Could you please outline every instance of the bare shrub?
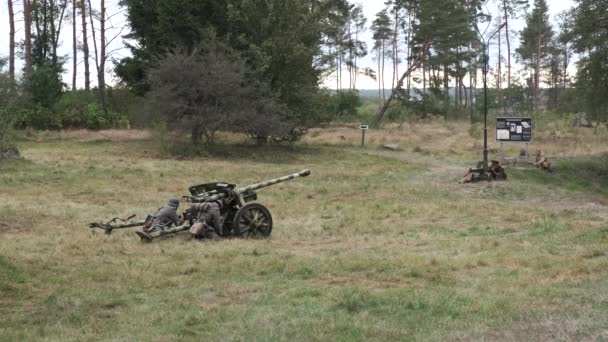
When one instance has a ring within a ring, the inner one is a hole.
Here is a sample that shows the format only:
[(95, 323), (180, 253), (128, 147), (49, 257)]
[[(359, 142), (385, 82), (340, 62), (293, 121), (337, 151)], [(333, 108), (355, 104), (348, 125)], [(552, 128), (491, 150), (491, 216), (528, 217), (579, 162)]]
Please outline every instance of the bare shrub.
[(151, 89), (147, 96), (148, 101), (166, 120), (170, 128), (176, 128), (189, 132), (193, 144), (198, 145), (201, 141), (207, 144), (213, 143), (218, 130), (245, 133), (259, 141), (266, 141), (270, 136), (286, 134), (288, 127), (281, 114), (284, 108), (271, 93), (268, 86), (247, 78), (248, 70), (242, 58), (223, 44), (212, 40), (205, 47), (191, 53), (181, 50), (167, 53), (149, 73)]

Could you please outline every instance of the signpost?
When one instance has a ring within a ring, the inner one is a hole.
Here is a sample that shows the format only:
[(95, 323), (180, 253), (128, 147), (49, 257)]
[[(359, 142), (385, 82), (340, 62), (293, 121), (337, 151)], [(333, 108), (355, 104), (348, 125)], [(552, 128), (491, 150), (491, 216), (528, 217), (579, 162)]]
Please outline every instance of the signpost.
[(362, 135), (361, 146), (363, 147), (365, 143), (365, 132), (369, 129), (369, 125), (360, 125), (359, 127), (362, 133)]
[[(528, 117), (504, 117), (500, 118), (496, 118), (496, 141), (501, 143), (501, 155), (503, 152), (503, 143), (507, 142), (525, 143), (526, 153), (526, 158), (529, 158), (528, 146), (532, 141), (532, 119)], [(504, 156), (502, 156), (504, 160)]]

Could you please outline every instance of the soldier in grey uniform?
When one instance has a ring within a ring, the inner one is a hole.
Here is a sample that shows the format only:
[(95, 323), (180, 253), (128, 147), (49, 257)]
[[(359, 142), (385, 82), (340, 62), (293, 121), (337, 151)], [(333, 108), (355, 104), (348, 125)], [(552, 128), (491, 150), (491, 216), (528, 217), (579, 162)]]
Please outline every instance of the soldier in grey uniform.
[(177, 213), (177, 210), (179, 206), (179, 200), (176, 198), (172, 198), (168, 200), (167, 204), (159, 209), (151, 218), (147, 220), (144, 226), (144, 231), (149, 232), (153, 231), (157, 229), (161, 229), (171, 227), (171, 225), (179, 226), (182, 223)]
[(223, 234), (222, 229), (220, 211), (222, 207), (222, 202), (218, 200), (210, 202), (192, 204), (191, 207), (197, 218), (195, 222), (190, 229), (190, 233), (197, 239), (204, 238), (219, 240)]

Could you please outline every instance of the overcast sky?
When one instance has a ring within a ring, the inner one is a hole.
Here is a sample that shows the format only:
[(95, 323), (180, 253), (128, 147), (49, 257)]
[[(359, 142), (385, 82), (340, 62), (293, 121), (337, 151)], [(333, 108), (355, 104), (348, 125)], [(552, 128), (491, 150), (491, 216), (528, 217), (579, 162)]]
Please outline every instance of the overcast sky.
[[(62, 29), (60, 53), (71, 58), (65, 65), (64, 81), (71, 85), (72, 64), (71, 57), (72, 36), (70, 23), (65, 23)], [(8, 44), (9, 34), (7, 1), (1, 1), (0, 6), (0, 56), (4, 57), (8, 55), (9, 48)], [(125, 18), (117, 4), (119, 0), (105, 0), (109, 15), (117, 14), (111, 18), (112, 24), (116, 29), (108, 32), (108, 39), (119, 33), (119, 28), (124, 26)], [(363, 5), (364, 12), (368, 19), (368, 27), (373, 20), (376, 14), (383, 9), (385, 0), (370, 0), (366, 1), (354, 1)], [(573, 0), (552, 0), (548, 2), (551, 17), (555, 22), (555, 16), (573, 6)], [(124, 47), (122, 39), (118, 37), (107, 50), (113, 52), (112, 57), (118, 59), (130, 54)], [(17, 41), (23, 40), (22, 3), (16, 0), (15, 9), (17, 20)], [(362, 78), (358, 78), (357, 89), (377, 89), (378, 85), (374, 80)], [(359, 62), (360, 66), (376, 69), (376, 63), (370, 54)], [(82, 72), (82, 55), (79, 51), (79, 67), (78, 83), (81, 87), (84, 83), (84, 77)], [(92, 86), (96, 84), (95, 62), (92, 58), (90, 63), (91, 71), (91, 78)], [(511, 25), (511, 31), (520, 31), (523, 26), (523, 20), (516, 20)], [(108, 83), (112, 84), (114, 81), (112, 73), (112, 62), (107, 67)], [(496, 12), (496, 6), (493, 1), (489, 0), (486, 7), (488, 12), (492, 13)], [(369, 47), (374, 46), (368, 29), (364, 36)], [(391, 66), (387, 65), (386, 86), (390, 87), (391, 76), (389, 75)], [(331, 88), (335, 88), (336, 79), (329, 79), (324, 83)], [(491, 57), (491, 65), (495, 64), (497, 60), (497, 53), (494, 48)], [(345, 70), (343, 76), (343, 86), (348, 88), (348, 76)], [(512, 39), (512, 52), (517, 47), (519, 39)], [(18, 70), (23, 66), (20, 59), (17, 65)], [(92, 41), (90, 44), (91, 57), (93, 54)], [(128, 32), (128, 28), (123, 31), (123, 35)], [(94, 8), (97, 1), (92, 1)], [(80, 41), (81, 34), (78, 33)]]

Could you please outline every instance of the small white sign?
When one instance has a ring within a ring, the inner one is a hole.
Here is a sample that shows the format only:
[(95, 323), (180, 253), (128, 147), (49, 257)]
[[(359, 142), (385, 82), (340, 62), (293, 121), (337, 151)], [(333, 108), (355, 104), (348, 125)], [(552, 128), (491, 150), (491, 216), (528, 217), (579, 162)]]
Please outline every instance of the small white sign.
[(358, 127), (362, 130), (367, 130), (369, 129), (369, 125), (361, 125)]

